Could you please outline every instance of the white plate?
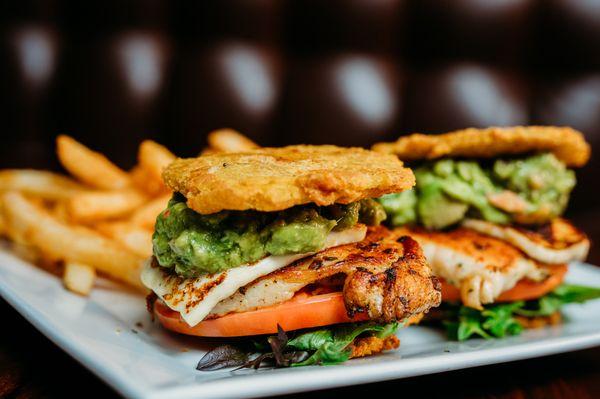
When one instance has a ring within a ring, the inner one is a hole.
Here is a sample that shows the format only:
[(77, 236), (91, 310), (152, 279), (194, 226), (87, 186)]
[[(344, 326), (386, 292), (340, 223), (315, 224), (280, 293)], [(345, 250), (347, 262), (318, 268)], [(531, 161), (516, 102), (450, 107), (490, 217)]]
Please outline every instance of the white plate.
[[(139, 294), (124, 291), (108, 282), (95, 289), (88, 299), (68, 292), (63, 288), (59, 279), (0, 249), (0, 294), (38, 329), (72, 356), (125, 396), (139, 398), (180, 398), (193, 397), (214, 398), (234, 398), (280, 394), (350, 385), (407, 377), (534, 357), (600, 345), (600, 299), (581, 305), (570, 305), (565, 310), (566, 321), (562, 326), (528, 331), (517, 337), (494, 340), (474, 340), (463, 343), (448, 342), (440, 331), (424, 327), (413, 326), (399, 332), (402, 343), (399, 350), (364, 359), (353, 360), (342, 365), (324, 367), (316, 366), (292, 369), (201, 372), (195, 370), (195, 366), (208, 346), (196, 339), (170, 334), (151, 323), (142, 298)], [(600, 269), (586, 264), (576, 264), (571, 267), (567, 281), (600, 287)]]

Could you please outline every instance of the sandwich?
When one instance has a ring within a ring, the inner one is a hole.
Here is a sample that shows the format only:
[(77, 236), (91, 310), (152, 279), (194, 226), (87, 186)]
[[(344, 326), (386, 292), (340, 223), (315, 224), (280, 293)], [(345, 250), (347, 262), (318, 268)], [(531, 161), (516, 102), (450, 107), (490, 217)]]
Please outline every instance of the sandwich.
[(235, 153), (205, 155), (197, 158), (176, 160), (163, 171), (164, 181), (174, 194), (167, 207), (157, 218), (153, 238), (153, 255), (145, 264), (141, 277), (143, 284), (153, 292), (149, 299), (149, 310), (165, 328), (182, 334), (216, 338), (252, 337), (253, 346), (220, 346), (205, 356), (197, 367), (202, 370), (233, 366), (258, 366), (267, 359), (279, 366), (340, 363), (351, 357), (364, 356), (397, 347), (399, 343), (394, 333), (397, 328), (419, 320), (428, 310), (441, 302), (441, 284), (432, 274), (419, 245), (409, 237), (401, 237), (380, 225), (387, 215), (375, 198), (409, 189), (414, 185), (414, 175), (395, 156), (379, 154), (365, 149), (302, 145), (279, 148), (264, 148)]
[(576, 182), (574, 168), (584, 166), (590, 157), (590, 147), (581, 133), (569, 128), (531, 126), (506, 128), (469, 129), (438, 135), (415, 134), (403, 137), (392, 143), (380, 143), (373, 146), (374, 151), (396, 155), (414, 169), (416, 178), (415, 189), (387, 195), (379, 199), (388, 215), (388, 221), (398, 235), (409, 235), (419, 242), (434, 272), (441, 280), (444, 305), (436, 312), (437, 318), (444, 322), (453, 336), (461, 340), (474, 336), (486, 338), (517, 334), (525, 328), (560, 323), (560, 306), (572, 302), (581, 302), (600, 296), (600, 289), (563, 284), (569, 262), (585, 260), (590, 244), (587, 236), (562, 216)]

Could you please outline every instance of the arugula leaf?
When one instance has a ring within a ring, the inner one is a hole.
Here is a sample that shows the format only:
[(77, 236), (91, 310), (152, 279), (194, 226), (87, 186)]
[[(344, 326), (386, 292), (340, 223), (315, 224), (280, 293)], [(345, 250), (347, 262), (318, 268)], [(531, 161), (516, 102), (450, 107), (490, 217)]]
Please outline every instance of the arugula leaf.
[(450, 338), (462, 341), (478, 336), (487, 339), (504, 337), (508, 335), (519, 335), (523, 329), (522, 325), (514, 318), (515, 315), (529, 317), (548, 316), (561, 309), (563, 305), (570, 303), (580, 303), (593, 299), (600, 298), (600, 288), (596, 288), (577, 285), (562, 284), (553, 291), (537, 300), (488, 305), (481, 311), (457, 304), (444, 304), (441, 310), (445, 312), (447, 319), (443, 322)]
[[(394, 322), (384, 325), (383, 324), (383, 329), (380, 331), (375, 333), (374, 335), (380, 339), (384, 339), (396, 333), (399, 328), (400, 328), (401, 324), (402, 323)], [(403, 322), (402, 325), (404, 324)]]
[(318, 364), (325, 365), (339, 364), (348, 360), (351, 355), (351, 351), (348, 346), (360, 335), (364, 333), (370, 332), (381, 338), (387, 337), (395, 332), (398, 327), (398, 323), (393, 323), (385, 325), (380, 325), (368, 322), (366, 323), (341, 325), (336, 327), (332, 330), (319, 330), (303, 334), (288, 342), (288, 346), (300, 350), (315, 351), (312, 355), (304, 361), (292, 364), (292, 366), (302, 366)]
[(459, 341), (463, 341), (475, 336), (490, 339), (495, 337), (500, 338), (510, 335), (515, 335), (521, 332), (522, 326), (512, 317), (515, 309), (523, 305), (521, 301), (512, 303), (493, 305), (485, 308), (482, 311), (464, 306), (454, 304), (444, 306), (450, 306), (448, 314), (452, 316), (444, 322), (449, 337)]
[(582, 303), (589, 300), (600, 298), (600, 288), (577, 285), (566, 284), (562, 284), (553, 291), (552, 294), (562, 299), (564, 303)]
[(321, 346), (328, 342), (333, 342), (333, 331), (330, 329), (322, 329), (311, 332), (302, 334), (298, 336), (293, 339), (289, 340), (288, 345), (289, 346), (299, 350), (317, 350)]
[(522, 316), (529, 317), (548, 316), (554, 313), (560, 309), (564, 303), (560, 298), (552, 296), (550, 294), (533, 301), (528, 301), (524, 307), (520, 309), (516, 309), (515, 313)]
[(383, 339), (395, 333), (400, 323), (392, 323), (384, 325), (379, 325), (372, 322), (338, 325), (300, 333), (290, 340), (287, 333), (278, 325), (278, 334), (257, 340), (251, 340), (234, 346), (229, 344), (218, 346), (206, 354), (197, 365), (197, 369), (203, 371), (209, 371), (232, 367), (257, 369), (266, 364), (270, 366), (281, 367), (316, 365), (330, 365), (342, 363), (349, 359), (352, 352), (350, 345), (361, 334), (368, 333)]
[(482, 316), (485, 317), (482, 327), (496, 337), (503, 337), (507, 335), (518, 335), (523, 329), (522, 325), (513, 318), (513, 313), (525, 304), (521, 301), (516, 302), (492, 306), (486, 309), (481, 312)]
[(342, 363), (349, 360), (352, 352), (350, 348), (346, 349), (348, 345), (341, 342), (327, 342), (321, 346), (309, 357), (304, 361), (292, 364), (293, 367), (313, 365), (332, 365)]
[(582, 303), (589, 300), (600, 298), (600, 288), (590, 287), (578, 285), (562, 284), (550, 293), (536, 301), (528, 301), (523, 308), (514, 310), (516, 314), (529, 317), (542, 316), (548, 316), (559, 310), (563, 305), (571, 303)]
[(463, 341), (474, 335), (486, 338), (493, 338), (482, 328), (481, 314), (478, 310), (458, 305), (450, 305), (449, 314), (454, 314), (454, 317), (450, 317), (450, 319), (443, 322), (447, 330), (448, 336), (452, 339)]

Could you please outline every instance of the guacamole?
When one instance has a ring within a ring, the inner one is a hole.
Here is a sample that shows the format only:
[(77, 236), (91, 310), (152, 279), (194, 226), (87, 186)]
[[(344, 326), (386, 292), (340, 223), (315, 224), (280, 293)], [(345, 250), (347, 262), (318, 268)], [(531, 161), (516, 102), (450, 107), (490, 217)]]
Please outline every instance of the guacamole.
[(187, 277), (197, 276), (204, 273), (214, 273), (244, 264), (256, 261), (268, 255), (282, 255), (317, 251), (323, 247), (326, 238), (330, 231), (347, 229), (359, 222), (374, 225), (378, 224), (387, 216), (381, 206), (375, 200), (364, 200), (346, 205), (338, 204), (321, 208), (312, 204), (298, 206), (279, 212), (235, 211), (224, 211), (209, 215), (202, 215), (188, 208), (182, 195), (175, 194), (166, 208), (157, 218), (153, 240), (153, 252), (160, 266), (173, 269), (174, 273)]
[(570, 193), (575, 185), (575, 174), (571, 171), (551, 153), (519, 159), (497, 160), (487, 167), (473, 161), (445, 159), (426, 163), (415, 170), (416, 188), (412, 191), (383, 196), (379, 200), (388, 214), (390, 223), (395, 226), (399, 225), (419, 223), (430, 229), (441, 229), (457, 223), (468, 217), (480, 218), (495, 223), (504, 224), (515, 222), (528, 224), (543, 223), (562, 214), (567, 206)]

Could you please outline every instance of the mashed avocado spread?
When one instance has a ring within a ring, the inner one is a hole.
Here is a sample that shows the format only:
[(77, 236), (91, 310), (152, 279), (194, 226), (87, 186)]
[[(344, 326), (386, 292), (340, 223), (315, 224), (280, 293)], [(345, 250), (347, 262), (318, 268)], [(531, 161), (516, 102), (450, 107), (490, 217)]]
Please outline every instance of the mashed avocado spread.
[(214, 273), (244, 264), (256, 261), (268, 255), (281, 255), (316, 251), (322, 248), (329, 232), (333, 230), (341, 230), (351, 227), (359, 222), (371, 225), (378, 225), (386, 216), (382, 206), (374, 200), (368, 199), (346, 205), (337, 204), (331, 206), (321, 207), (311, 204), (303, 205), (277, 212), (239, 211), (223, 211), (208, 215), (202, 215), (187, 207), (184, 196), (175, 194), (166, 208), (157, 218), (153, 240), (153, 252), (160, 266), (173, 269), (176, 274), (187, 277), (196, 276), (205, 273)]
[(548, 153), (521, 159), (497, 160), (489, 167), (483, 167), (475, 161), (444, 159), (427, 163), (416, 169), (416, 188), (402, 193), (385, 195), (379, 199), (389, 217), (389, 221), (393, 226), (415, 223), (419, 223), (430, 229), (441, 229), (457, 223), (467, 217), (479, 218), (495, 223), (504, 224), (514, 222), (527, 224), (544, 223), (562, 214), (567, 205), (570, 193), (575, 185), (575, 174), (552, 154)]

